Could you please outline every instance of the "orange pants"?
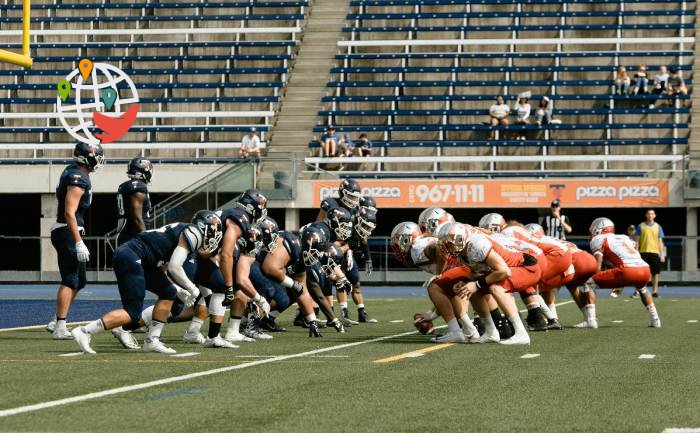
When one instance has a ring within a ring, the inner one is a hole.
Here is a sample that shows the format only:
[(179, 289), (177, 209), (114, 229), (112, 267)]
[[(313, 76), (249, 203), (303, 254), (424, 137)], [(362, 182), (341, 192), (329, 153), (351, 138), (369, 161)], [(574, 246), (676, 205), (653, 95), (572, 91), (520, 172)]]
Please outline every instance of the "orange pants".
[(632, 286), (638, 289), (644, 288), (650, 279), (651, 275), (649, 267), (633, 267), (629, 268), (615, 268), (606, 270), (595, 274), (592, 278), (600, 288), (615, 288), (619, 287)]
[(541, 277), (541, 268), (536, 264), (531, 266), (513, 267), (510, 268), (511, 272), (511, 277), (502, 281), (497, 283), (505, 288), (507, 292), (511, 293), (515, 292), (526, 291), (537, 285)]
[(598, 266), (597, 261), (593, 255), (584, 251), (577, 251), (572, 254), (572, 262), (575, 272), (574, 278), (568, 283), (566, 285), (568, 289), (573, 290), (582, 285), (598, 272)]
[(436, 284), (449, 296), (454, 296), (453, 286), (459, 282), (472, 281), (472, 276), (471, 269), (466, 266), (460, 265), (447, 270), (440, 275), (434, 282)]
[[(544, 253), (545, 260), (546, 264), (540, 265), (542, 269), (542, 280), (547, 281), (564, 274), (572, 263), (572, 254), (568, 251), (562, 251), (558, 249), (550, 249)], [(540, 257), (538, 257), (538, 264), (540, 260)]]

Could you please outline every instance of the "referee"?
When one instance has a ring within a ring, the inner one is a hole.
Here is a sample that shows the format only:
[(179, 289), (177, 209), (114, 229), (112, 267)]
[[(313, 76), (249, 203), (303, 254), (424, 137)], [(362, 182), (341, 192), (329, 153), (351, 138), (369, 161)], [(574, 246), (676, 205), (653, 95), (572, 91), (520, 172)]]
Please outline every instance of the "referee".
[(569, 218), (565, 215), (561, 214), (561, 204), (558, 198), (551, 202), (550, 209), (550, 214), (541, 219), (541, 224), (544, 229), (546, 235), (559, 239), (564, 240), (566, 239), (566, 234), (572, 232), (572, 227)]
[(664, 234), (663, 228), (659, 224), (655, 222), (656, 215), (654, 209), (648, 209), (645, 215), (645, 222), (640, 223), (636, 228), (637, 244), (642, 259), (649, 265), (652, 277), (653, 297), (658, 297), (659, 275), (661, 268), (661, 264), (665, 263), (665, 247), (663, 242)]

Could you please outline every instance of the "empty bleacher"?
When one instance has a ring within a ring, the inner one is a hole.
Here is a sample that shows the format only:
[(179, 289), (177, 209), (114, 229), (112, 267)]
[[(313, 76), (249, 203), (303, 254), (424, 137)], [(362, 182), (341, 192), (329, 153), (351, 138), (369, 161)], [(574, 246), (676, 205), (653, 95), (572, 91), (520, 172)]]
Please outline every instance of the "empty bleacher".
[[(613, 95), (612, 86), (616, 69), (623, 64), (632, 78), (640, 65), (647, 65), (651, 80), (661, 64), (678, 69), (691, 92), (693, 83), (692, 71), (695, 30), (695, 2), (666, 0), (562, 0), (350, 0), (354, 11), (347, 16), (347, 23), (332, 72), (334, 80), (328, 83), (319, 124), (311, 134), (319, 138), (328, 123), (354, 138), (361, 132), (367, 133), (374, 146), (372, 158), (320, 158), (317, 140), (310, 143), (312, 156), (306, 160), (318, 168), (382, 172), (388, 175), (424, 173), (435, 175), (468, 171), (486, 174), (551, 173), (579, 175), (591, 172), (637, 175), (658, 169), (678, 169), (687, 147), (690, 95)], [(500, 94), (511, 107), (520, 93), (530, 91), (533, 116), (529, 125), (513, 125), (496, 127), (498, 140), (488, 140), (494, 128), (488, 125), (488, 108)], [(534, 111), (543, 95), (553, 100), (555, 124), (537, 126), (534, 122)], [(514, 134), (526, 136), (525, 141), (511, 138)]]
[[(59, 2), (34, 0), (32, 4), (32, 46), (33, 68), (24, 70), (11, 65), (0, 64), (0, 158), (61, 158), (69, 155), (73, 138), (63, 130), (56, 114), (56, 84), (75, 68), (81, 58), (113, 64), (130, 76), (138, 90), (140, 110), (135, 126), (119, 142), (110, 144), (110, 158), (128, 157), (138, 148), (146, 155), (173, 158), (233, 156), (244, 132), (255, 126), (264, 145), (285, 85), (309, 5), (309, 0), (252, 1), (147, 1), (133, 2), (113, 1)], [(0, 0), (0, 49), (18, 50), (21, 25), (21, 2)]]

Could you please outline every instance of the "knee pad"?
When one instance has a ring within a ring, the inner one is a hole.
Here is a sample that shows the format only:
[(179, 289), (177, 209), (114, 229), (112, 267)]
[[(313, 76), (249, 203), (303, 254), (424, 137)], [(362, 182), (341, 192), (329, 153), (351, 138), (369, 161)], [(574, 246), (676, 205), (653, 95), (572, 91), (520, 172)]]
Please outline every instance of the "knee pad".
[(213, 292), (208, 288), (201, 285), (198, 285), (202, 298), (205, 298), (211, 296)]
[(200, 296), (200, 297), (197, 303), (196, 304), (196, 305), (200, 306), (198, 305), (206, 306), (207, 304), (207, 300), (205, 296)]
[(225, 297), (226, 296), (222, 293), (212, 293), (209, 303), (209, 311), (210, 315), (219, 316), (224, 316), (226, 309), (222, 304)]

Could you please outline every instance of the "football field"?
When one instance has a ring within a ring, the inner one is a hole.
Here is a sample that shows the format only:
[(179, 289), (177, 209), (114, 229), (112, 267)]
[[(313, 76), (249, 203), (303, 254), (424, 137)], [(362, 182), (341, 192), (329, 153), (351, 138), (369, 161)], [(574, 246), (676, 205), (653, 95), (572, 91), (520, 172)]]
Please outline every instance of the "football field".
[[(647, 329), (647, 315), (638, 300), (610, 298), (601, 292), (598, 310), (600, 330), (567, 329), (533, 334), (531, 346), (509, 347), (500, 345), (432, 344), (423, 336), (416, 334), (410, 320), (414, 312), (425, 310), (429, 302), (421, 297), (371, 298), (367, 305), (381, 323), (355, 326), (344, 335), (325, 328), (322, 339), (309, 339), (304, 329), (291, 327), (291, 310), (279, 319), (289, 332), (276, 334), (274, 340), (244, 344), (237, 350), (215, 350), (179, 343), (185, 324), (168, 325), (163, 335), (178, 354), (173, 356), (125, 351), (109, 333), (98, 334), (92, 344), (98, 355), (79, 355), (73, 341), (53, 341), (43, 329), (0, 331), (0, 432), (264, 432), (427, 432), (450, 431), (473, 432), (661, 432), (668, 427), (700, 428), (700, 298), (667, 296), (656, 301), (663, 323), (663, 329)], [(562, 298), (558, 310), (564, 325), (579, 323), (582, 315), (568, 298)]]

